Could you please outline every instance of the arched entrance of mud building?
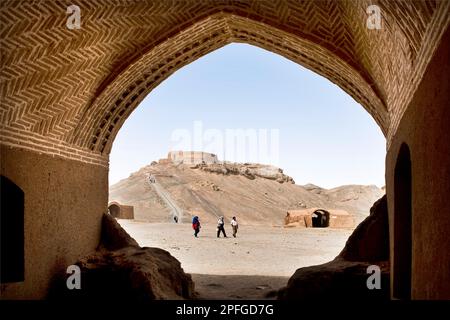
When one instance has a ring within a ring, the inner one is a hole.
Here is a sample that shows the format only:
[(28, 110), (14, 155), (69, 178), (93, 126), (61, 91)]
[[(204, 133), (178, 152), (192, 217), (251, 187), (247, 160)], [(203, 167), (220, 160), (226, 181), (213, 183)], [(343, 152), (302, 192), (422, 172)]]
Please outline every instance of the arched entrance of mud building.
[(324, 228), (329, 227), (330, 214), (328, 211), (321, 209), (317, 210), (312, 213), (312, 227), (315, 228)]
[(121, 209), (119, 205), (114, 203), (111, 203), (108, 208), (109, 213), (115, 218), (116, 218), (120, 217), (121, 213)]

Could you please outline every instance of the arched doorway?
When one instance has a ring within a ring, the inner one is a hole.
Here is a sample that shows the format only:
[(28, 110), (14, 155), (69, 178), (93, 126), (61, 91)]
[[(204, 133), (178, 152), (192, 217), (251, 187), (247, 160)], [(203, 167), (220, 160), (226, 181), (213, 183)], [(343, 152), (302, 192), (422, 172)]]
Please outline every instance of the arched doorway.
[(113, 203), (109, 205), (108, 210), (111, 215), (115, 218), (116, 218), (120, 217), (121, 213), (120, 205)]
[(329, 226), (330, 215), (328, 211), (321, 209), (314, 211), (312, 215), (312, 224), (313, 228), (324, 228)]
[(108, 211), (114, 218), (119, 219), (134, 219), (134, 208), (133, 206), (121, 204), (115, 201), (112, 201), (108, 206)]
[(403, 143), (400, 148), (395, 168), (394, 181), (394, 190), (395, 194), (394, 203), (394, 244), (393, 267), (393, 294), (394, 298), (405, 300), (411, 299), (412, 251), (412, 193), (411, 162), (410, 151), (407, 144)]
[(19, 282), (24, 281), (24, 192), (13, 181), (2, 175), (0, 176), (1, 204), (0, 214), (1, 228), (1, 237), (0, 241), (1, 247), (1, 270), (0, 277), (1, 283)]
[[(92, 104), (80, 120), (72, 137), (75, 144), (79, 146), (107, 156), (111, 150), (113, 141), (126, 119), (146, 96), (163, 81), (176, 71), (201, 57), (230, 43), (245, 43), (257, 46), (280, 55), (325, 77), (336, 84), (363, 106), (369, 113), (385, 135), (387, 134), (387, 120), (388, 116), (385, 103), (378, 94), (378, 89), (365, 79), (360, 70), (351, 68), (347, 63), (334, 52), (325, 48), (321, 44), (307, 43), (305, 39), (295, 38), (289, 33), (278, 29), (270, 25), (244, 18), (236, 14), (220, 13), (198, 21), (191, 26), (154, 48), (143, 53), (137, 60), (130, 63), (123, 72), (108, 79), (110, 83), (93, 99)], [(323, 51), (327, 57), (327, 63), (322, 63)], [(194, 32), (197, 37), (191, 37)]]

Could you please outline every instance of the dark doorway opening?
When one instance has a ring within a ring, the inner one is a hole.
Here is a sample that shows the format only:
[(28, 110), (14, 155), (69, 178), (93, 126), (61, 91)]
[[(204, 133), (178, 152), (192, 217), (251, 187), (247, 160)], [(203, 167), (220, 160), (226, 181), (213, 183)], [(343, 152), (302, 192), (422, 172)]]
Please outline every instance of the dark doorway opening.
[(120, 216), (120, 212), (121, 210), (119, 206), (115, 204), (111, 204), (108, 209), (110, 214), (115, 218), (118, 218)]
[(409, 147), (403, 143), (400, 149), (395, 168), (394, 185), (394, 245), (393, 268), (393, 294), (394, 298), (405, 300), (411, 299), (412, 240), (412, 193), (411, 162)]
[(0, 179), (1, 199), (0, 217), (1, 233), (0, 240), (1, 258), (0, 283), (20, 282), (24, 280), (24, 192), (13, 182), (1, 174)]
[(329, 226), (329, 223), (330, 215), (328, 211), (320, 209), (321, 210), (316, 210), (312, 215), (312, 226), (316, 228), (324, 228)]

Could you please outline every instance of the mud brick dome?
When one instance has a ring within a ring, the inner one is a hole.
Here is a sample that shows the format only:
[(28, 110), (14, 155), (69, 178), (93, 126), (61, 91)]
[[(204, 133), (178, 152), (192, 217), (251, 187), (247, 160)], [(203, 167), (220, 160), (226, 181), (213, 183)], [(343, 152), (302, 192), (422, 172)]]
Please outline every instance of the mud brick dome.
[[(337, 0), (333, 1), (261, 0), (151, 1), (138, 0), (20, 1), (5, 0), (0, 9), (1, 30), (0, 114), (1, 173), (24, 191), (25, 281), (2, 285), (2, 296), (9, 298), (42, 298), (46, 296), (50, 281), (56, 272), (64, 272), (66, 266), (96, 248), (100, 235), (101, 215), (107, 211), (109, 154), (115, 137), (128, 116), (155, 87), (180, 68), (211, 52), (232, 42), (251, 44), (281, 55), (329, 79), (361, 104), (374, 119), (386, 137), (386, 190), (388, 198), (392, 271), (396, 271), (396, 249), (403, 246), (410, 235), (412, 277), (410, 282), (412, 298), (449, 298), (449, 243), (450, 215), (448, 201), (450, 178), (449, 117), (449, 19), (450, 1)], [(67, 7), (73, 4), (80, 6), (81, 29), (67, 29)], [(368, 29), (369, 5), (378, 5), (381, 13), (381, 29)], [(429, 217), (439, 211), (446, 217), (438, 223)], [(402, 147), (408, 160), (397, 164), (397, 157)], [(410, 198), (397, 190), (410, 190), (414, 196)], [(400, 171), (403, 164), (410, 164), (410, 170)], [(393, 291), (397, 284), (395, 276), (391, 279)], [(411, 180), (401, 178), (410, 171)], [(404, 216), (395, 215), (406, 207)], [(409, 185), (402, 186), (399, 181), (410, 181)]]

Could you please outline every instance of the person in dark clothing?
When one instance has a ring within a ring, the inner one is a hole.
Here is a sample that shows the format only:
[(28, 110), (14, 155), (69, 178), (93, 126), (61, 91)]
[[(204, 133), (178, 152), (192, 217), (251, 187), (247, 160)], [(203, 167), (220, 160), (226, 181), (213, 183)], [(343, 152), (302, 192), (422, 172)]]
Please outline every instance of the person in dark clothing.
[(217, 235), (218, 239), (220, 236), (220, 232), (222, 232), (225, 238), (227, 237), (225, 232), (224, 225), (224, 217), (222, 216), (220, 217), (219, 217), (217, 229)]
[(194, 216), (192, 222), (192, 227), (194, 230), (194, 236), (197, 237), (198, 237), (198, 233), (200, 232), (200, 227), (201, 229), (200, 222), (198, 216)]

